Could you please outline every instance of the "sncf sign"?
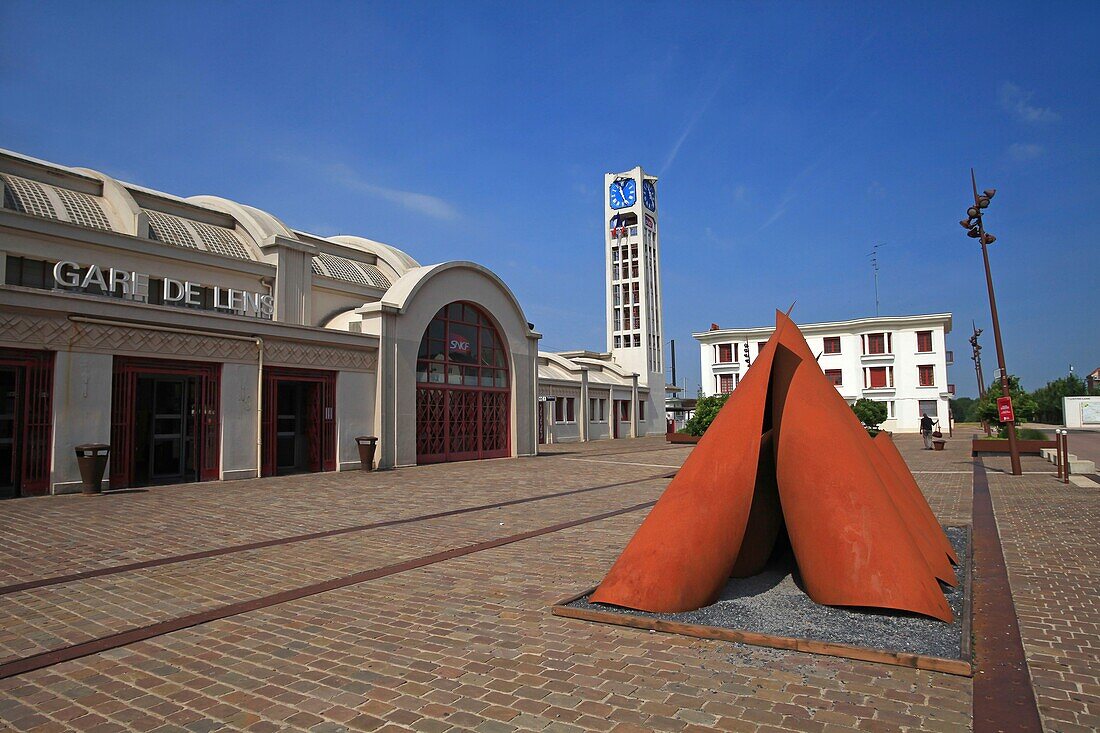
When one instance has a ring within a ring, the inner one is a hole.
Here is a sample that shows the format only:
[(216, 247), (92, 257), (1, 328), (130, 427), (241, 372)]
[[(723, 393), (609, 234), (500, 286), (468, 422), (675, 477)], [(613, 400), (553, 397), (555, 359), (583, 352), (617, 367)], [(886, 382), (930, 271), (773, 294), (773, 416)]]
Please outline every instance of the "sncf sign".
[(1003, 423), (1014, 422), (1014, 412), (1011, 398), (1007, 397), (1001, 397), (996, 400), (999, 421)]
[(451, 353), (455, 353), (467, 355), (471, 353), (472, 347), (469, 340), (461, 336), (451, 336), (449, 343), (449, 350)]

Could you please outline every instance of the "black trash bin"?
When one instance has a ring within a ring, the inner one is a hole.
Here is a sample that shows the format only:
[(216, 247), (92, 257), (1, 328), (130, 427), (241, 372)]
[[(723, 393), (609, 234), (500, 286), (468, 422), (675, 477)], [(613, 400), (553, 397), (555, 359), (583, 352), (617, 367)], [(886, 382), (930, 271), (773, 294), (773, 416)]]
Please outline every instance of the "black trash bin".
[(110, 447), (106, 444), (82, 444), (76, 446), (75, 450), (82, 481), (82, 493), (86, 495), (92, 495), (101, 493), (101, 484), (107, 463)]
[(371, 436), (360, 436), (355, 438), (358, 448), (361, 464), (361, 469), (369, 471), (373, 469), (375, 455), (378, 438)]

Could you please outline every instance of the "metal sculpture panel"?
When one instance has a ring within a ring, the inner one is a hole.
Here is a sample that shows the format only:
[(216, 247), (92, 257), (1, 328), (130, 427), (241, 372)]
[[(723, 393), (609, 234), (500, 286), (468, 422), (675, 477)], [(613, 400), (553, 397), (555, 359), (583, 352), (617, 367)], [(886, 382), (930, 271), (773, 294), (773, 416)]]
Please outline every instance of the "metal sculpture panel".
[(885, 434), (872, 440), (820, 368), (795, 323), (777, 311), (776, 330), (758, 358), (590, 600), (652, 612), (680, 612), (710, 604), (731, 576), (742, 577), (759, 572), (766, 564), (781, 533), (786, 531), (805, 591), (818, 604), (903, 610), (950, 621), (953, 616), (936, 579), (955, 584), (952, 548), (896, 448)]

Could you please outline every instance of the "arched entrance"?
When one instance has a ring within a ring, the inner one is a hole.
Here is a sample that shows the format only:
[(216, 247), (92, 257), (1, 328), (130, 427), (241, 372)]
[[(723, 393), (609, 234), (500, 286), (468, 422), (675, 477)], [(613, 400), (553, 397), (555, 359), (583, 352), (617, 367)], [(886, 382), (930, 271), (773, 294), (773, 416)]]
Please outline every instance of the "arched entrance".
[(456, 301), (442, 308), (431, 321), (422, 339), (418, 353), (416, 403), (417, 429), (416, 458), (418, 464), (502, 457), (509, 455), (509, 398), (510, 388), (506, 345), (488, 317), (477, 306)]

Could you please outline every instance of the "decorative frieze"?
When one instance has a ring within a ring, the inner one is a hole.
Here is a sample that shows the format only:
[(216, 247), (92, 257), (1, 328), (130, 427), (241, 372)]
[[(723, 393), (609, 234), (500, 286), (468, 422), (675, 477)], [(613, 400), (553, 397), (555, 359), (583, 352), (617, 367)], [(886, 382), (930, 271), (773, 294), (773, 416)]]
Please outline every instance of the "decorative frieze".
[[(214, 334), (201, 334), (116, 325), (71, 321), (64, 317), (14, 312), (0, 313), (0, 345), (19, 348), (36, 348), (52, 350), (151, 356), (168, 358), (214, 360), (222, 362), (253, 363), (257, 360), (257, 348), (254, 342), (224, 337)], [(366, 371), (376, 371), (378, 354), (372, 349), (353, 349), (268, 338), (265, 342), (265, 362), (309, 368)]]

